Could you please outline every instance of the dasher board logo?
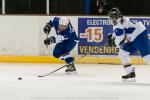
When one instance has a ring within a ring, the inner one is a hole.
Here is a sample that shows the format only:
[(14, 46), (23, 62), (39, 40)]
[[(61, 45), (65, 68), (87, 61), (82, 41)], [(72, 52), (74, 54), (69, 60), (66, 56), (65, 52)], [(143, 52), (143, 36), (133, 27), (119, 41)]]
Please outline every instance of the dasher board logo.
[(117, 54), (118, 50), (117, 48), (113, 47), (111, 47), (107, 46), (107, 38), (108, 34), (112, 33), (113, 29), (112, 31), (112, 26), (110, 24), (108, 19), (106, 18), (78, 18), (78, 31), (79, 41), (80, 39), (78, 46), (78, 54), (83, 54), (100, 55), (112, 55)]

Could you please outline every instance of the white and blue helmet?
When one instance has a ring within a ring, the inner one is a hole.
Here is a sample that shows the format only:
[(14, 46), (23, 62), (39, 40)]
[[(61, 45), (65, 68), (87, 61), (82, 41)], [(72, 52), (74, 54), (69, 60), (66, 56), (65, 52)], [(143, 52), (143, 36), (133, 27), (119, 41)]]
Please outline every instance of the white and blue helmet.
[(66, 17), (61, 17), (59, 20), (59, 25), (68, 25), (69, 23), (69, 19)]

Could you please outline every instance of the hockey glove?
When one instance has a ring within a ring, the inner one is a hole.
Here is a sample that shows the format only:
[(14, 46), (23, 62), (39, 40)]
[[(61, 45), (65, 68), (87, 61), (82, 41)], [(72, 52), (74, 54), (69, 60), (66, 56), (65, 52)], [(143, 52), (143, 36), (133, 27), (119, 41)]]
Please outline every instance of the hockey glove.
[(45, 34), (49, 34), (51, 30), (51, 29), (53, 26), (51, 19), (50, 22), (46, 24), (44, 28), (43, 29), (43, 30)]
[(114, 39), (111, 33), (109, 36), (108, 34), (108, 46), (116, 46), (114, 40), (115, 42), (115, 37)]
[(44, 44), (47, 45), (49, 45), (56, 42), (56, 38), (53, 36), (51, 36), (51, 37), (44, 40)]
[(122, 48), (127, 44), (130, 43), (130, 40), (127, 36), (126, 34), (124, 38), (119, 44), (121, 49)]

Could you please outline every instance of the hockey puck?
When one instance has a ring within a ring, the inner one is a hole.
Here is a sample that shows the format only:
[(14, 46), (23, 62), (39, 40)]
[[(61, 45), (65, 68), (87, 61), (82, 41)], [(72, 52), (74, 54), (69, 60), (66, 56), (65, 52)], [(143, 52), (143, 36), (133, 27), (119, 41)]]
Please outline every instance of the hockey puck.
[(18, 80), (22, 80), (22, 78), (20, 77), (18, 77)]
[(42, 76), (37, 76), (40, 77), (44, 77)]

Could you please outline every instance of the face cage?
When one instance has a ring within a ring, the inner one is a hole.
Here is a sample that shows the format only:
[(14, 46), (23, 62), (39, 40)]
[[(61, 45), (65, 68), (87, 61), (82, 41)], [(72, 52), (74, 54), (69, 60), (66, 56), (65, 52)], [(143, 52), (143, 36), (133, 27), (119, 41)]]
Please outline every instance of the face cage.
[(60, 32), (61, 31), (65, 31), (68, 27), (68, 25), (59, 25)]
[(116, 25), (116, 21), (117, 19), (116, 18), (112, 19), (111, 17), (108, 17), (109, 23), (113, 25)]

